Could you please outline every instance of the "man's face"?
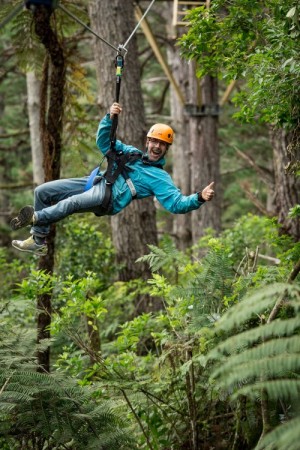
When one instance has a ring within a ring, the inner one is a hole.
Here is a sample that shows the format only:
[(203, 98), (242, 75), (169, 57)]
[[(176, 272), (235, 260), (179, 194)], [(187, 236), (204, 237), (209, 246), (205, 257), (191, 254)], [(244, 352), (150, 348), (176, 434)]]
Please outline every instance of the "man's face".
[(148, 154), (149, 160), (155, 162), (159, 160), (164, 157), (166, 153), (168, 148), (168, 144), (166, 142), (153, 138), (147, 138), (147, 144)]

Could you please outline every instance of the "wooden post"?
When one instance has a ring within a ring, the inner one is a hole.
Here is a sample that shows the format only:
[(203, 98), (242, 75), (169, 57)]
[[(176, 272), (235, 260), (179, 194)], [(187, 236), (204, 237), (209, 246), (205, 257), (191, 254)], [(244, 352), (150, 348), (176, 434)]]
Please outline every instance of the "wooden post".
[[(174, 77), (173, 76), (171, 71), (162, 53), (158, 46), (155, 36), (154, 36), (150, 27), (146, 19), (141, 22), (141, 27), (155, 55), (157, 59), (168, 79), (172, 85), (182, 105), (186, 103), (183, 95)], [(141, 19), (143, 14), (139, 6), (137, 4), (135, 7), (135, 12), (137, 20)]]

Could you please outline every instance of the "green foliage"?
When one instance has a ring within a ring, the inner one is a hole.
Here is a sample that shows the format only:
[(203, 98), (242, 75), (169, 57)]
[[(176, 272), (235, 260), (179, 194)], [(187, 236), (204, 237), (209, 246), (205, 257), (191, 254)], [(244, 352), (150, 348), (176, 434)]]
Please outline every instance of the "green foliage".
[(289, 216), (293, 218), (300, 217), (300, 205), (296, 205), (295, 207), (290, 210)]
[[(251, 295), (245, 297), (242, 302), (233, 306), (216, 322), (215, 333), (223, 340), (208, 353), (207, 360), (215, 360), (217, 364), (211, 375), (212, 379), (216, 381), (218, 387), (231, 393), (232, 398), (237, 398), (245, 396), (254, 400), (260, 399), (262, 395), (267, 395), (269, 408), (271, 408), (271, 401), (280, 402), (290, 402), (290, 413), (285, 415), (284, 424), (280, 425), (260, 442), (256, 448), (268, 448), (283, 450), (289, 446), (288, 442), (292, 442), (298, 434), (299, 416), (297, 405), (300, 395), (300, 387), (298, 378), (299, 370), (299, 327), (300, 293), (299, 286), (277, 283), (262, 289), (258, 289)], [(276, 300), (282, 303), (281, 313), (282, 317), (272, 321), (270, 311), (275, 305)], [(288, 312), (288, 318), (284, 318), (284, 307)], [(277, 439), (281, 434), (285, 435), (285, 440)], [(269, 444), (273, 444), (269, 447), (264, 447)]]
[[(99, 228), (99, 217), (94, 224), (89, 217), (85, 218), (77, 215), (66, 219), (63, 223), (59, 224), (57, 241), (58, 253), (56, 268), (57, 273), (64, 279), (70, 275), (77, 279), (83, 278), (84, 272), (92, 272), (97, 273), (98, 281), (98, 290), (105, 290), (112, 282), (117, 272), (117, 268), (114, 263), (115, 253), (110, 236), (108, 234), (108, 227), (104, 220), (100, 222), (101, 232)], [(67, 241), (71, 244), (66, 245)]]
[[(7, 394), (14, 406), (10, 412), (4, 404), (5, 415), (14, 413), (14, 422), (28, 441), (33, 438), (27, 430), (37, 426), (40, 438), (55, 442), (56, 438), (76, 448), (82, 448), (76, 429), (80, 430), (92, 449), (94, 434), (84, 420), (91, 419), (100, 440), (104, 431), (111, 432), (104, 419), (103, 428), (99, 427), (97, 411), (127, 418), (134, 441), (123, 448), (155, 449), (160, 450), (171, 448), (177, 450), (192, 448), (193, 428), (198, 434), (198, 447), (215, 446), (216, 422), (225, 448), (253, 449), (258, 442), (262, 429), (260, 405), (263, 392), (268, 398), (268, 412), (274, 420), (270, 426), (271, 433), (290, 423), (292, 428), (286, 427), (289, 442), (297, 433), (292, 421), (298, 419), (297, 404), (299, 396), (299, 286), (285, 283), (300, 256), (299, 244), (278, 234), (278, 226), (274, 220), (248, 215), (239, 219), (234, 226), (216, 238), (210, 231), (190, 253), (183, 254), (175, 249), (171, 240), (165, 239), (160, 248), (152, 247), (145, 258), (155, 270), (147, 286), (138, 280), (129, 283), (113, 282), (114, 271), (110, 272), (111, 244), (96, 228), (73, 218), (59, 232), (59, 274), (51, 277), (32, 269), (29, 276), (20, 283), (17, 295), (3, 310), (2, 317), (5, 331), (14, 318), (7, 311), (21, 310), (27, 300), (27, 323), (19, 314), (14, 320), (14, 334), (3, 334), (8, 343), (0, 354), (4, 365), (18, 373), (19, 364), (23, 363), (22, 373), (26, 374), (26, 387), (17, 374)], [(31, 333), (28, 321), (33, 319), (34, 299), (40, 293), (53, 290), (52, 344), (53, 372), (51, 379), (35, 376), (35, 346), (31, 344)], [(164, 310), (132, 317), (136, 296), (145, 291), (163, 300)], [(101, 339), (101, 351), (95, 351), (91, 346), (86, 327), (86, 316)], [(42, 420), (36, 425), (26, 408), (22, 406), (23, 400), (36, 414), (48, 421), (47, 428)], [(272, 309), (278, 300), (282, 300), (275, 320), (266, 323)], [(16, 441), (8, 427), (5, 435), (12, 448)], [(81, 261), (87, 266), (98, 271), (81, 273)], [(74, 236), (71, 248), (66, 245), (66, 234)], [(117, 427), (121, 434), (128, 424), (121, 421)], [(23, 416), (29, 426), (21, 428)], [(76, 424), (72, 431), (65, 421)], [(34, 384), (26, 373), (34, 373)], [(80, 252), (82, 260), (76, 260), (76, 251)], [(111, 411), (109, 400), (118, 408)], [(57, 419), (64, 425), (64, 431), (58, 426)], [(259, 258), (259, 253), (272, 259)], [(12, 348), (19, 353), (12, 357)], [(202, 255), (197, 260), (192, 254)], [(27, 334), (23, 333), (24, 325), (28, 330)], [(106, 268), (101, 275), (99, 268)], [(61, 418), (63, 407), (66, 414)]]
[(54, 316), (53, 327), (55, 328), (57, 321), (71, 327), (76, 319), (82, 315), (99, 319), (106, 311), (101, 296), (96, 294), (99, 284), (98, 278), (95, 274), (87, 272), (85, 277), (79, 280), (75, 280), (71, 277), (61, 283), (61, 287), (60, 292), (57, 292), (56, 296), (58, 303), (62, 305), (59, 310), (59, 314)]
[[(256, 450), (265, 450), (263, 449), (278, 450), (283, 449), (297, 450), (300, 436), (299, 432), (300, 428), (300, 420), (298, 416), (297, 418), (289, 420), (287, 423), (283, 423), (280, 427), (278, 427), (273, 431), (266, 435), (266, 437), (257, 445)], [(299, 396), (299, 391), (297, 393)]]
[(229, 3), (225, 0), (214, 1), (209, 10), (202, 7), (194, 9), (188, 16), (191, 26), (188, 32), (180, 41), (184, 54), (190, 58), (202, 61), (199, 65), (199, 76), (208, 73), (222, 76), (228, 80), (243, 78), (248, 82), (244, 88), (235, 98), (240, 110), (237, 116), (247, 122), (256, 120), (296, 128), (299, 123), (299, 107), (296, 102), (299, 95), (299, 77), (300, 73), (299, 58), (299, 31), (298, 6), (294, 0), (283, 2), (268, 0), (263, 7), (259, 1), (245, 2), (238, 0)]
[(123, 418), (122, 405), (106, 401), (96, 396), (94, 389), (81, 387), (73, 380), (57, 373), (50, 375), (41, 371), (37, 372), (36, 354), (37, 350), (42, 351), (48, 346), (50, 342), (43, 342), (37, 347), (35, 343), (35, 332), (26, 332), (16, 325), (12, 331), (7, 323), (2, 323), (0, 330), (1, 345), (0, 352), (0, 381), (1, 387), (0, 410), (0, 434), (12, 448), (18, 448), (21, 443), (29, 449), (36, 449), (47, 443), (47, 448), (72, 448), (81, 449), (86, 448), (97, 449), (101, 448), (120, 449), (132, 448), (131, 439), (126, 429), (128, 425)]
[(174, 280), (175, 282), (178, 281), (178, 277), (182, 267), (185, 267), (189, 260), (188, 257), (177, 249), (173, 240), (169, 237), (165, 235), (161, 240), (158, 247), (153, 245), (148, 245), (150, 253), (139, 258), (136, 262), (147, 262), (153, 272), (157, 272), (163, 270), (163, 273)]
[(9, 300), (11, 296), (11, 292), (16, 288), (21, 275), (22, 275), (29, 271), (29, 264), (27, 265), (20, 261), (15, 259), (10, 261), (9, 257), (9, 251), (2, 247), (0, 250), (0, 271), (1, 285), (1, 300)]

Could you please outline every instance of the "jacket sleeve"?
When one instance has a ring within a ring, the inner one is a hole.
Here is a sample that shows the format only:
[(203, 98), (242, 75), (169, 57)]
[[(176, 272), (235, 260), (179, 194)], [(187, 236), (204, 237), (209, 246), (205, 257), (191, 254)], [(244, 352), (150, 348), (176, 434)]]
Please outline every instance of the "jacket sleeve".
[[(110, 118), (110, 114), (106, 114), (99, 124), (96, 137), (96, 144), (100, 151), (105, 155), (109, 151), (110, 147), (110, 133), (112, 124), (112, 120)], [(116, 142), (116, 151), (124, 153), (134, 151), (141, 151), (134, 147), (123, 143), (119, 139)]]
[(197, 193), (187, 196), (183, 195), (178, 187), (176, 187), (171, 177), (167, 172), (162, 170), (157, 172), (156, 176), (160, 178), (155, 180), (153, 177), (152, 183), (152, 187), (154, 194), (156, 198), (163, 207), (170, 212), (174, 214), (183, 214), (188, 212), (194, 210), (198, 209), (204, 202), (199, 201)]

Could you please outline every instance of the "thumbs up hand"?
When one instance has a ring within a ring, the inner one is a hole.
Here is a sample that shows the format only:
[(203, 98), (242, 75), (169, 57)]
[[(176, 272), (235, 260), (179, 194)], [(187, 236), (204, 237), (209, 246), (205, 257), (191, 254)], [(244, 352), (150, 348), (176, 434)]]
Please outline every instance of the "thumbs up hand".
[(213, 188), (214, 186), (214, 182), (211, 182), (208, 186), (203, 189), (201, 193), (202, 198), (206, 201), (208, 201), (212, 200), (214, 196), (214, 192)]

